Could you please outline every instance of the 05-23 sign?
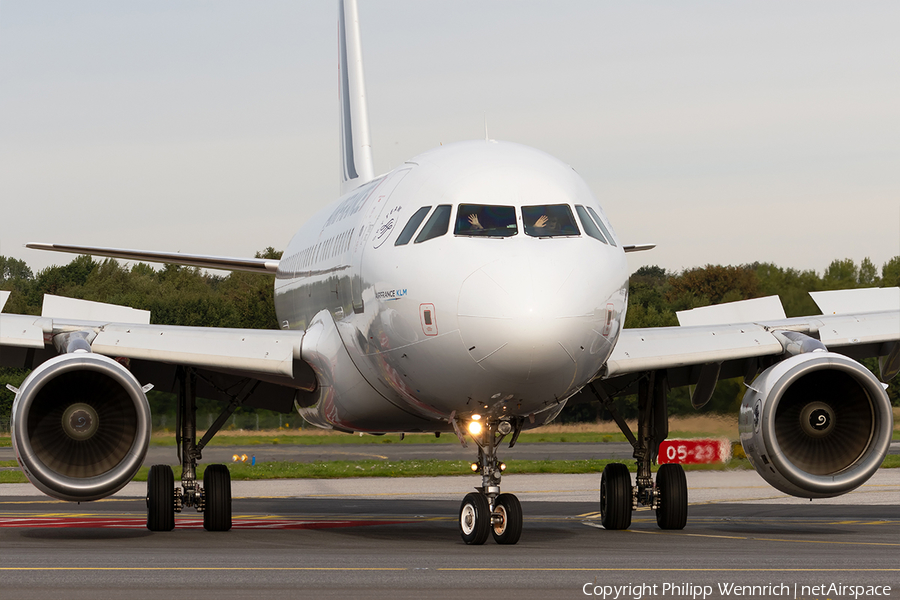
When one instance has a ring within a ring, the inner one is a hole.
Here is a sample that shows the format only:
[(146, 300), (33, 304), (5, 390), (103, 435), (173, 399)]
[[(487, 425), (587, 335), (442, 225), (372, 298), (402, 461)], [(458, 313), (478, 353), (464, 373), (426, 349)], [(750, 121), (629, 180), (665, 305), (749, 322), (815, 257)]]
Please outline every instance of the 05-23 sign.
[(691, 440), (665, 440), (660, 444), (657, 462), (661, 464), (671, 463), (686, 464), (700, 464), (720, 462), (727, 462), (731, 457), (731, 444), (727, 440), (717, 439), (695, 439)]

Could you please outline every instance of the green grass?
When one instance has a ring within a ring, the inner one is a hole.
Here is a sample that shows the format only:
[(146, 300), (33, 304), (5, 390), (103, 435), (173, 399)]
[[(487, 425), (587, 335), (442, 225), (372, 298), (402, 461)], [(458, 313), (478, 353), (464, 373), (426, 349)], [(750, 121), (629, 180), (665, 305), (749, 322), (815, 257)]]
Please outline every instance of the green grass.
[[(335, 445), (424, 444), (459, 444), (457, 437), (451, 433), (443, 433), (438, 439), (432, 434), (407, 434), (402, 440), (398, 434), (390, 434), (382, 436), (334, 433), (318, 434), (287, 433), (275, 435), (230, 434), (214, 437), (209, 446), (297, 445)], [(531, 443), (550, 442), (585, 442), (589, 443), (622, 442), (627, 440), (622, 433), (597, 433), (585, 432), (547, 433), (527, 432), (521, 434), (518, 441)], [(174, 436), (155, 435), (151, 441), (153, 446), (175, 446)], [(697, 437), (696, 433), (691, 437)]]
[[(209, 446), (303, 445), (324, 445), (343, 444), (347, 445), (408, 444), (459, 444), (455, 435), (446, 433), (436, 439), (433, 434), (408, 434), (402, 441), (397, 434), (380, 436), (331, 433), (321, 434), (285, 433), (277, 435), (231, 434), (215, 436), (210, 442)], [(521, 434), (518, 441), (528, 443), (556, 443), (575, 442), (592, 443), (625, 442), (626, 438), (621, 433), (603, 432), (526, 432)], [(671, 431), (669, 439), (696, 438), (710, 437), (715, 438), (722, 437), (720, 433), (689, 431)], [(155, 434), (150, 443), (154, 446), (175, 446), (175, 435)], [(11, 447), (10, 436), (0, 436), (0, 447)], [(900, 440), (900, 431), (894, 431), (892, 440)]]
[[(471, 475), (470, 463), (466, 461), (426, 460), (366, 460), (362, 461), (333, 461), (310, 463), (284, 462), (266, 462), (251, 466), (245, 463), (232, 463), (228, 465), (233, 480), (288, 479), (370, 477), (409, 477)], [(506, 474), (562, 473), (569, 474), (600, 473), (607, 464), (615, 461), (597, 460), (559, 460), (547, 461), (511, 460), (507, 463)], [(747, 459), (733, 459), (726, 464), (685, 465), (685, 471), (720, 471), (753, 469)], [(0, 483), (23, 483), (28, 481), (19, 469), (11, 470), (0, 470)], [(888, 455), (882, 464), (882, 468), (900, 468), (900, 455)], [(146, 481), (149, 468), (143, 467), (135, 477), (133, 481)], [(0, 467), (16, 467), (15, 461), (0, 461)], [(181, 471), (180, 467), (174, 469), (176, 481), (180, 479)], [(197, 475), (202, 478), (204, 466), (199, 466)], [(634, 463), (627, 463), (631, 472), (635, 471)]]

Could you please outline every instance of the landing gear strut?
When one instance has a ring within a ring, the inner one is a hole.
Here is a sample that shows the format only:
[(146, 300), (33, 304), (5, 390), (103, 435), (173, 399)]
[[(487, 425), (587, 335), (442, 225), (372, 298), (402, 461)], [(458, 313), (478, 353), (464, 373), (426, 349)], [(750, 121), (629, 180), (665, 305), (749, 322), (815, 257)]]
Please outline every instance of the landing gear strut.
[(632, 510), (639, 506), (647, 506), (656, 510), (658, 526), (663, 529), (682, 529), (686, 526), (688, 505), (686, 476), (680, 464), (664, 464), (658, 470), (655, 486), (652, 479), (651, 464), (658, 454), (659, 444), (668, 436), (667, 383), (664, 372), (651, 372), (648, 376), (640, 380), (638, 388), (638, 431), (636, 437), (612, 405), (610, 397), (594, 384), (588, 385), (602, 405), (612, 414), (620, 429), (634, 448), (633, 454), (637, 464), (637, 473), (634, 487), (625, 464), (615, 463), (607, 465), (601, 477), (600, 494), (601, 524), (607, 529), (626, 529), (630, 526)]
[(232, 509), (230, 473), (225, 465), (209, 465), (205, 470), (202, 487), (197, 480), (197, 463), (202, 457), (202, 450), (239, 405), (253, 392), (258, 382), (248, 379), (243, 382), (238, 393), (233, 394), (226, 390), (219, 390), (232, 397), (232, 402), (227, 406), (198, 443), (196, 432), (196, 392), (197, 374), (192, 368), (179, 368), (176, 373), (178, 388), (176, 439), (179, 460), (182, 464), (181, 487), (175, 487), (173, 473), (170, 465), (153, 465), (148, 476), (147, 495), (146, 499), (148, 511), (147, 526), (151, 531), (171, 531), (174, 527), (174, 514), (186, 507), (194, 507), (204, 515), (204, 528), (209, 531), (229, 531), (232, 525)]
[(480, 471), (482, 476), (482, 486), (476, 488), (477, 491), (466, 495), (460, 506), (459, 521), (461, 537), (466, 544), (475, 545), (483, 544), (490, 533), (498, 544), (516, 544), (521, 536), (523, 518), (521, 504), (515, 495), (500, 492), (501, 475), (506, 466), (497, 458), (496, 449), (505, 436), (516, 430), (509, 447), (514, 446), (521, 423), (514, 425), (508, 420), (487, 420), (484, 424), (481, 433), (469, 433), (478, 446), (478, 461), (472, 465), (474, 471)]

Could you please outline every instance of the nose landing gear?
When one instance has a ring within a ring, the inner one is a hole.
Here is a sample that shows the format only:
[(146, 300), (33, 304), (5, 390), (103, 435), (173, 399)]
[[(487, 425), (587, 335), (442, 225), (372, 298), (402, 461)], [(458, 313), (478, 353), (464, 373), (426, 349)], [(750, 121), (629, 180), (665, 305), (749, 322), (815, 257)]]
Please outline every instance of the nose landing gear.
[[(460, 506), (459, 521), (461, 537), (466, 544), (475, 545), (484, 544), (490, 533), (498, 544), (516, 544), (521, 536), (523, 518), (521, 504), (515, 495), (506, 493), (500, 493), (500, 483), (505, 464), (499, 461), (496, 454), (496, 448), (506, 435), (513, 431), (513, 426), (508, 420), (487, 420), (479, 433), (469, 433), (478, 446), (478, 461), (472, 465), (474, 471), (481, 471), (483, 485), (465, 496)], [(510, 443), (511, 448), (518, 436), (519, 425)]]

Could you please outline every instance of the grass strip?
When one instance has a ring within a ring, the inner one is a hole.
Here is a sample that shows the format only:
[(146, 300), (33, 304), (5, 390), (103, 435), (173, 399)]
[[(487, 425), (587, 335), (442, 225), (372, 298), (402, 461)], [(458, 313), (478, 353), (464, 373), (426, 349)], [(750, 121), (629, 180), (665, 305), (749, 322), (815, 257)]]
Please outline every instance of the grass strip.
[[(469, 462), (460, 460), (451, 461), (443, 460), (366, 460), (362, 461), (333, 461), (309, 463), (285, 462), (263, 462), (254, 466), (244, 463), (231, 463), (227, 465), (233, 480), (240, 481), (268, 479), (325, 479), (359, 477), (408, 477), (472, 475)], [(596, 460), (553, 460), (549, 461), (509, 460), (506, 474), (526, 474), (549, 473), (569, 474), (600, 473), (607, 464), (616, 461)], [(749, 470), (753, 468), (747, 459), (733, 459), (729, 462), (698, 465), (685, 465), (685, 471), (712, 471)], [(25, 483), (28, 479), (16, 468), (0, 470), (0, 483)], [(882, 463), (882, 468), (900, 468), (900, 455), (888, 455)], [(149, 468), (144, 466), (135, 477), (133, 481), (146, 481)], [(0, 467), (16, 467), (15, 461), (0, 461)], [(174, 469), (176, 481), (180, 479), (181, 470), (179, 466)], [(202, 479), (204, 465), (198, 467), (198, 477)], [(630, 472), (636, 471), (633, 463), (628, 465)]]
[[(245, 435), (238, 434), (218, 435), (211, 440), (209, 446), (307, 445), (368, 445), (391, 444), (458, 444), (457, 438), (451, 434), (446, 434), (436, 439), (433, 434), (408, 434), (401, 440), (397, 434), (380, 436), (366, 435), (362, 436), (338, 433), (314, 434), (293, 433), (257, 435), (249, 433)], [(590, 443), (626, 442), (625, 436), (620, 433), (578, 432), (523, 432), (517, 441), (525, 443), (565, 443), (569, 442)], [(717, 433), (690, 431), (672, 431), (667, 439), (722, 438), (721, 432)], [(174, 434), (153, 434), (150, 445), (160, 447), (175, 447)], [(11, 447), (10, 436), (0, 436), (0, 447)], [(895, 431), (892, 437), (895, 441), (900, 440), (900, 432)]]

